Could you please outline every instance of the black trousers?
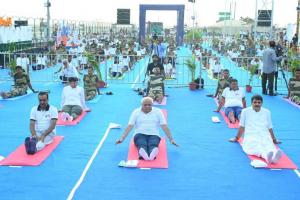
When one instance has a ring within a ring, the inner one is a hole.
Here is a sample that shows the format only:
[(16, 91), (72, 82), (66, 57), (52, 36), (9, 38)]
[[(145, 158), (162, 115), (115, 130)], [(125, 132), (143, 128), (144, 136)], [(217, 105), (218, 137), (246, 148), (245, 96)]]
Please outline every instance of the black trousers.
[(150, 156), (150, 154), (155, 147), (158, 147), (159, 144), (161, 139), (159, 136), (153, 135), (147, 135), (139, 133), (134, 136), (134, 143), (135, 145), (138, 149), (143, 148)]
[[(262, 92), (263, 94), (267, 94), (267, 91), (269, 95), (270, 95), (274, 94), (274, 89), (273, 91), (274, 86), (274, 82), (275, 72), (271, 72), (273, 73), (263, 73), (262, 76)], [(267, 85), (267, 81), (268, 83), (268, 88)]]

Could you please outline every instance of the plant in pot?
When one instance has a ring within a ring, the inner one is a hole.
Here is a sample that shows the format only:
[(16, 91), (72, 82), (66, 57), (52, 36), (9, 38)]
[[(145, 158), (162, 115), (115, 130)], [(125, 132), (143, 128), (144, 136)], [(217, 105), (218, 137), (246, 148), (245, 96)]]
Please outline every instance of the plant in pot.
[(248, 93), (252, 92), (252, 86), (251, 86), (254, 76), (257, 72), (258, 70), (259, 64), (253, 64), (255, 65), (251, 65), (249, 68), (249, 71), (250, 75), (248, 85), (246, 85), (246, 92), (250, 92)]
[(196, 68), (196, 61), (195, 56), (192, 56), (192, 57), (185, 62), (185, 63), (187, 66), (191, 74), (191, 83), (190, 81), (189, 86), (190, 90), (196, 90), (197, 85), (198, 84), (194, 82), (195, 78)]
[(92, 53), (88, 52), (84, 52), (84, 56), (86, 56), (89, 64), (95, 69), (98, 77), (98, 84), (97, 82), (98, 88), (102, 88), (106, 87), (106, 83), (103, 81), (101, 72), (99, 63), (97, 62), (95, 57), (94, 57)]
[(16, 71), (17, 62), (16, 64), (16, 59), (11, 59), (9, 63), (7, 65), (10, 70), (10, 75), (12, 78), (15, 73)]

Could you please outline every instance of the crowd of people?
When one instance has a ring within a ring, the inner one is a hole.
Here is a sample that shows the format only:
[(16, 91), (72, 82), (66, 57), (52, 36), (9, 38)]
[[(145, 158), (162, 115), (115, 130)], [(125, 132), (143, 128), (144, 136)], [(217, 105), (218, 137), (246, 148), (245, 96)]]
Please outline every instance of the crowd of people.
[[(89, 57), (85, 52), (89, 52), (95, 55), (96, 63), (111, 60), (112, 64), (109, 68), (109, 77), (114, 78), (120, 78), (126, 72), (134, 69), (135, 63), (147, 56), (151, 57), (153, 61), (148, 64), (145, 75), (148, 79), (145, 97), (142, 101), (142, 106), (134, 111), (131, 116), (127, 127), (120, 139), (115, 143), (119, 144), (123, 142), (131, 130), (135, 128), (134, 142), (138, 149), (141, 159), (152, 160), (157, 156), (160, 139), (158, 128), (162, 128), (172, 144), (177, 145), (172, 136), (164, 118), (160, 110), (152, 107), (154, 101), (161, 103), (165, 95), (164, 79), (175, 78), (176, 68), (176, 43), (166, 43), (161, 37), (152, 38), (150, 42), (141, 44), (134, 38), (127, 38), (120, 34), (116, 34), (113, 39), (96, 34), (83, 37), (79, 36), (76, 41), (68, 40), (66, 45), (63, 41), (56, 46), (56, 51), (66, 55), (55, 54), (55, 58), (59, 67), (55, 74), (61, 73), (59, 78), (65, 86), (62, 91), (61, 112), (59, 116), (56, 108), (48, 104), (48, 94), (44, 92), (38, 93), (39, 105), (32, 109), (30, 117), (30, 126), (31, 136), (37, 138), (37, 150), (40, 150), (52, 142), (55, 134), (55, 124), (59, 117), (64, 121), (72, 121), (77, 119), (82, 113), (92, 111), (86, 106), (86, 102), (101, 94), (98, 86), (99, 78), (90, 62)], [(218, 83), (215, 94), (210, 96), (217, 98), (218, 106), (215, 112), (220, 112), (223, 107), (225, 108), (225, 115), (231, 123), (239, 123), (239, 128), (237, 136), (229, 141), (238, 142), (244, 134), (242, 145), (244, 150), (247, 154), (254, 155), (264, 158), (267, 163), (276, 163), (282, 155), (281, 151), (276, 149), (275, 144), (280, 143), (276, 139), (273, 131), (270, 111), (262, 107), (263, 97), (259, 95), (254, 95), (251, 100), (251, 106), (247, 108), (244, 90), (238, 84), (238, 77), (231, 77), (230, 72), (221, 62), (221, 56), (225, 56), (240, 66), (257, 65), (257, 74), (261, 74), (262, 82), (262, 95), (275, 96), (274, 81), (279, 62), (283, 59), (283, 55), (278, 55), (278, 49), (285, 47), (282, 39), (278, 44), (271, 40), (267, 48), (263, 42), (254, 41), (251, 36), (235, 39), (231, 35), (219, 40), (212, 38), (208, 46), (201, 44), (193, 45), (192, 52), (199, 62), (204, 70), (210, 70), (213, 78), (218, 79)], [(13, 74), (14, 86), (10, 92), (1, 92), (1, 96), (5, 99), (23, 95), (27, 93), (28, 88), (35, 92), (30, 83), (29, 74), (30, 70), (39, 70), (48, 67), (47, 56), (37, 55), (35, 63), (31, 63), (23, 52), (17, 60), (16, 72)], [(296, 69), (294, 77), (289, 80), (288, 98), (300, 105), (300, 69)], [(83, 74), (83, 87), (76, 85)]]

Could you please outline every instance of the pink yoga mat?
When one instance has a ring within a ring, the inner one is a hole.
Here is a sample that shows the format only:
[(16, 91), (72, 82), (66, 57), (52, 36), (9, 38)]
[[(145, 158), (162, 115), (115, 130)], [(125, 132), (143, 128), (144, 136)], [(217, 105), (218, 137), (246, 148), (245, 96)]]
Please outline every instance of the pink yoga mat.
[[(265, 168), (276, 169), (298, 169), (298, 167), (290, 160), (286, 154), (282, 151), (282, 156), (278, 163), (274, 164), (267, 164), (269, 165)], [(265, 162), (266, 161), (262, 158), (255, 156), (251, 155), (247, 155), (248, 157), (251, 161), (256, 160), (260, 160)], [(239, 141), (239, 144), (241, 144), (243, 140), (241, 138)], [(276, 147), (279, 149), (279, 148), (277, 145)]]
[(83, 111), (81, 115), (80, 115), (74, 120), (70, 122), (69, 121), (65, 121), (61, 120), (61, 112), (59, 113), (58, 120), (56, 125), (64, 126), (73, 125), (77, 125), (84, 117), (87, 113), (88, 112)]
[(230, 122), (228, 118), (226, 116), (224, 112), (225, 111), (220, 111), (220, 112), (223, 117), (224, 121), (225, 121), (229, 128), (239, 128), (239, 121), (237, 120), (235, 124), (231, 123)]
[(138, 151), (135, 145), (133, 140), (131, 140), (129, 148), (128, 156), (128, 160), (138, 160), (137, 168), (161, 168), (165, 169), (168, 168), (168, 164), (166, 147), (166, 143), (165, 138), (161, 138), (161, 140), (158, 149), (159, 147), (159, 152), (155, 160), (151, 161), (139, 160), (139, 154), (138, 155)]
[(289, 99), (283, 98), (285, 101), (294, 106), (300, 109), (300, 105), (299, 105), (295, 103)]
[(25, 146), (24, 144), (21, 145), (13, 152), (7, 157), (4, 160), (0, 161), (0, 165), (5, 166), (37, 166), (41, 164), (54, 150), (64, 138), (63, 136), (55, 136), (54, 141), (50, 144), (45, 147), (45, 148), (33, 155), (29, 155), (26, 153)]
[(167, 97), (164, 97), (161, 103), (159, 103), (156, 101), (153, 102), (153, 105), (166, 105), (167, 103)]

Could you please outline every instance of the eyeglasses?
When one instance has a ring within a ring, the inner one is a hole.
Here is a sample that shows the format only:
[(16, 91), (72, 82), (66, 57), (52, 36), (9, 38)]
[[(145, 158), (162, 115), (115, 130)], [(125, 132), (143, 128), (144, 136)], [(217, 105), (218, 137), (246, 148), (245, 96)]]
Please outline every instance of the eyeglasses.
[(44, 102), (48, 100), (46, 99), (39, 99), (40, 102)]
[(143, 106), (152, 106), (152, 104), (143, 104)]

